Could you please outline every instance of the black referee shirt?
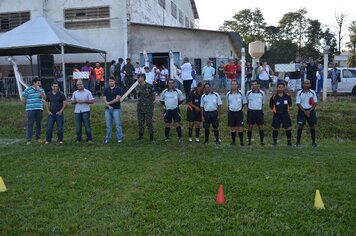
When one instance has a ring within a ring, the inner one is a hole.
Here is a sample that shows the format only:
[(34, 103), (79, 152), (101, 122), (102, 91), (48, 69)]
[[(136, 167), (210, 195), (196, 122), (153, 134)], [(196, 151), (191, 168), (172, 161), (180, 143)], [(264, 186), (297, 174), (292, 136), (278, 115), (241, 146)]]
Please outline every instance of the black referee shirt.
[(280, 114), (284, 113), (289, 112), (290, 108), (292, 105), (292, 100), (290, 95), (284, 92), (282, 96), (277, 95), (279, 94), (277, 93), (271, 96), (269, 107), (273, 110), (274, 113)]

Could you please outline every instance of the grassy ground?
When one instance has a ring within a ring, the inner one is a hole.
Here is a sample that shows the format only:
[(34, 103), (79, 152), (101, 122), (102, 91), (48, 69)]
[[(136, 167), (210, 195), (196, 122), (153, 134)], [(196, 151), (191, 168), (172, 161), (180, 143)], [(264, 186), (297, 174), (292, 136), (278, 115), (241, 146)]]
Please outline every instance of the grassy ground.
[[(223, 142), (221, 146), (183, 143), (178, 143), (173, 137), (167, 145), (163, 141), (162, 111), (159, 105), (155, 111), (156, 145), (149, 144), (148, 137), (141, 143), (136, 142), (136, 128), (135, 107), (132, 102), (125, 103), (122, 107), (125, 142), (121, 145), (114, 143), (104, 146), (102, 142), (105, 128), (102, 105), (93, 105), (92, 122), (95, 144), (74, 144), (73, 108), (66, 110), (65, 133), (65, 146), (35, 144), (24, 146), (24, 109), (19, 103), (0, 103), (0, 173), (9, 191), (0, 194), (0, 235), (76, 234), (87, 235), (117, 234), (122, 235), (153, 234), (178, 235), (218, 235), (356, 235), (355, 186), (356, 174), (356, 103), (352, 101), (321, 104), (318, 108), (319, 125), (317, 131), (319, 148), (311, 148), (308, 130), (302, 135), (303, 148), (286, 148), (285, 135), (281, 132), (279, 146), (272, 148), (270, 135), (271, 112), (266, 109), (266, 146), (261, 148), (256, 140), (252, 147), (231, 147), (225, 114), (222, 118), (221, 130)], [(223, 206), (214, 205), (219, 183), (224, 185), (227, 204)], [(317, 211), (313, 207), (315, 189), (320, 189), (326, 209)], [(292, 112), (294, 122), (296, 112), (294, 108)], [(253, 137), (258, 140), (257, 129)], [(186, 138), (186, 122), (183, 123)]]

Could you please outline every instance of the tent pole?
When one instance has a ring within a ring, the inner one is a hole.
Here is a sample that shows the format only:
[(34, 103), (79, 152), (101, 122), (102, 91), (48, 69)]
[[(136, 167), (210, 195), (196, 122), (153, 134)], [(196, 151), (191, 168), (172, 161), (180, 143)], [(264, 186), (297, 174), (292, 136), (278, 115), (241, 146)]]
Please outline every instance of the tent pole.
[(65, 69), (64, 53), (64, 46), (62, 43), (61, 47), (61, 51), (62, 65), (62, 69), (63, 85), (64, 94), (67, 98), (67, 88), (66, 84), (67, 80), (66, 82)]
[(108, 84), (107, 71), (107, 56), (106, 58), (107, 54), (105, 52), (104, 57), (104, 61), (105, 59), (104, 65), (104, 69), (105, 79), (104, 77), (105, 83), (105, 88), (108, 87), (107, 82)]
[(30, 55), (30, 60), (31, 68), (32, 78), (34, 76), (33, 65), (32, 55)]

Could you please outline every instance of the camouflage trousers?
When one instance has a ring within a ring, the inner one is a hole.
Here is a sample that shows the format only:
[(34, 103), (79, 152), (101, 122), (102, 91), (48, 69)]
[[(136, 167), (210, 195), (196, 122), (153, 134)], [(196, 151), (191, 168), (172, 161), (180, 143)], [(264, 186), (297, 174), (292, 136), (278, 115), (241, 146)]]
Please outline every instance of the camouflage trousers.
[(154, 133), (153, 122), (153, 110), (151, 111), (145, 111), (147, 112), (138, 111), (138, 130), (139, 136), (143, 136), (144, 132), (144, 127), (146, 122), (146, 124), (147, 128), (150, 134), (152, 134)]

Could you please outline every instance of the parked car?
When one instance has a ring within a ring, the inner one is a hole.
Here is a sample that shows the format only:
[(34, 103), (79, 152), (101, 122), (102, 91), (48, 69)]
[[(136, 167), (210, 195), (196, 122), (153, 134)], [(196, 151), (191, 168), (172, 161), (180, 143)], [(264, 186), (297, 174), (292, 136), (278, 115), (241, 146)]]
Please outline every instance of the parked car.
[[(340, 93), (351, 93), (355, 95), (356, 95), (356, 68), (337, 68), (340, 72), (341, 82), (338, 83), (338, 87), (337, 92)], [(331, 80), (330, 76), (328, 76), (327, 83), (327, 90), (328, 92), (332, 92), (331, 87)], [(331, 71), (331, 67), (330, 69), (327, 71)]]

